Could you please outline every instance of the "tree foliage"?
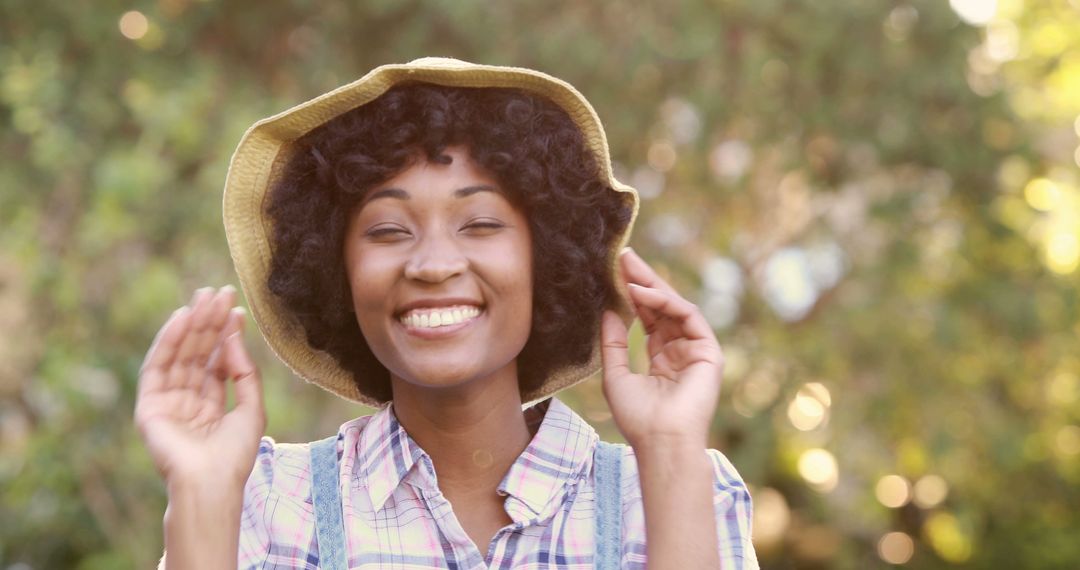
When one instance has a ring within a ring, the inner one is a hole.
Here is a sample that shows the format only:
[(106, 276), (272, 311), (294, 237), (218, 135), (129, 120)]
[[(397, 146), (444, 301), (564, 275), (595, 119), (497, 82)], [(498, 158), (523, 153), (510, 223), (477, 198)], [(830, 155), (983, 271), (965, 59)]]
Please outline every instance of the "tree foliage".
[[(35, 2), (7, 0), (0, 7), (0, 557), (0, 566), (94, 569), (148, 567), (160, 552), (165, 493), (132, 427), (131, 414), (139, 363), (160, 322), (199, 285), (235, 282), (220, 220), (221, 193), (228, 157), (250, 123), (358, 77), (377, 65), (433, 54), (541, 69), (572, 82), (592, 101), (606, 126), (620, 178), (639, 188), (645, 201), (632, 243), (705, 310), (725, 346), (727, 378), (713, 438), (754, 488), (757, 544), (764, 568), (877, 567), (911, 553), (911, 567), (1066, 568), (1080, 562), (1080, 376), (1077, 266), (1080, 261), (1080, 120), (1080, 3), (1047, 0), (811, 2), (683, 0), (678, 2), (284, 1)], [(250, 336), (266, 378), (270, 434), (281, 440), (312, 440), (361, 412), (293, 379), (256, 336)], [(562, 395), (609, 438), (618, 438), (596, 381)]]

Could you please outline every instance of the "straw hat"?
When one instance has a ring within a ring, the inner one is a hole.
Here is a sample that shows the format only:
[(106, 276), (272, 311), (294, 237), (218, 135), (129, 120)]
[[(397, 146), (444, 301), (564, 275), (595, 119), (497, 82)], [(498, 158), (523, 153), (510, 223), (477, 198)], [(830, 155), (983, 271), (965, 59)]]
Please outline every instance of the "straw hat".
[[(309, 346), (302, 326), (291, 317), (267, 286), (271, 263), (271, 222), (264, 213), (264, 201), (289, 157), (293, 141), (336, 116), (374, 100), (401, 81), (424, 82), (446, 86), (515, 88), (545, 97), (566, 111), (582, 132), (587, 145), (597, 159), (603, 181), (614, 190), (632, 195), (633, 211), (629, 225), (613, 244), (609, 257), (609, 272), (619, 294), (618, 311), (628, 325), (633, 316), (626, 292), (617, 275), (618, 252), (626, 245), (638, 208), (638, 192), (614, 178), (605, 133), (593, 108), (573, 86), (548, 74), (524, 68), (479, 65), (448, 58), (427, 57), (404, 64), (382, 65), (358, 80), (254, 124), (244, 134), (232, 158), (226, 180), (223, 205), (224, 223), (230, 252), (253, 317), (270, 348), (296, 375), (344, 398), (378, 408), (382, 403), (360, 390), (351, 372), (341, 367), (332, 355)], [(601, 369), (598, 337), (588, 364), (556, 370), (538, 389), (522, 394), (522, 401), (530, 404), (584, 380)]]

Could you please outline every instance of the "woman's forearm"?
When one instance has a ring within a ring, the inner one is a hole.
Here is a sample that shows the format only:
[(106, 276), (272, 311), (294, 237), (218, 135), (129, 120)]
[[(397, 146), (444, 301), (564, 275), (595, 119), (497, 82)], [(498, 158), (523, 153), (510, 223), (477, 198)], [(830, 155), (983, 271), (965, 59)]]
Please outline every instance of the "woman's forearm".
[(719, 568), (717, 535), (713, 497), (713, 470), (703, 444), (680, 442), (659, 442), (635, 448), (642, 490), (646, 531), (648, 569), (667, 569), (676, 568), (683, 570)]
[(207, 483), (169, 484), (169, 500), (164, 519), (164, 530), (166, 553), (165, 570), (215, 569), (235, 569), (237, 564), (240, 521), (243, 497), (243, 490), (227, 489)]

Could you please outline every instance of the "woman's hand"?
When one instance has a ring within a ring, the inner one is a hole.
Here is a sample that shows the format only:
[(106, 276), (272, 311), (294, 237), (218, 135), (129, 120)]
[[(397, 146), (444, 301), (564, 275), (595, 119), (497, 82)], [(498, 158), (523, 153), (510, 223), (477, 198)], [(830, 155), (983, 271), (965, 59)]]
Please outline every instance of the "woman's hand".
[(620, 256), (620, 267), (636, 312), (645, 329), (650, 363), (648, 374), (635, 374), (630, 370), (627, 346), (627, 328), (616, 314), (610, 311), (605, 312), (602, 324), (603, 392), (613, 413), (614, 420), (628, 442), (637, 449), (653, 444), (665, 446), (687, 444), (704, 449), (720, 391), (723, 365), (722, 351), (711, 328), (695, 305), (683, 298), (632, 250), (626, 248)]
[[(134, 414), (136, 424), (159, 472), (168, 485), (210, 484), (219, 489), (230, 491), (242, 488), (252, 468), (265, 424), (260, 375), (243, 344), (242, 335), (244, 320), (242, 308), (233, 308), (236, 290), (229, 286), (216, 291), (208, 287), (196, 291), (189, 305), (178, 309), (159, 331), (142, 365)], [(226, 385), (230, 379), (235, 381), (235, 408), (226, 412)]]

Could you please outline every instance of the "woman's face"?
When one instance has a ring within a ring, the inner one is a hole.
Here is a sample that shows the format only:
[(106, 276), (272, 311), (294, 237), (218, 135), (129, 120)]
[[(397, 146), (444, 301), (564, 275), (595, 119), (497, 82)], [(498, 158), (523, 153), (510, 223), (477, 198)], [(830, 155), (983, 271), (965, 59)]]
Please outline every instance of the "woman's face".
[(395, 378), (418, 386), (451, 387), (500, 372), (516, 371), (516, 360), (530, 332), (532, 307), (531, 238), (526, 217), (507, 200), (495, 179), (473, 162), (465, 148), (451, 147), (445, 151), (454, 160), (446, 165), (421, 161), (372, 190), (351, 215), (345, 239), (344, 255), (354, 309), (362, 332), (373, 353)]

